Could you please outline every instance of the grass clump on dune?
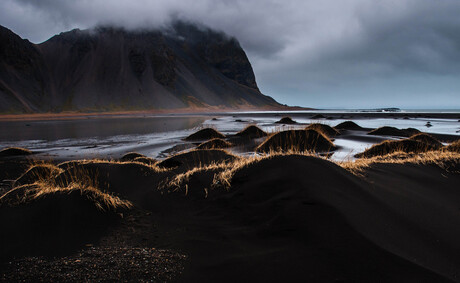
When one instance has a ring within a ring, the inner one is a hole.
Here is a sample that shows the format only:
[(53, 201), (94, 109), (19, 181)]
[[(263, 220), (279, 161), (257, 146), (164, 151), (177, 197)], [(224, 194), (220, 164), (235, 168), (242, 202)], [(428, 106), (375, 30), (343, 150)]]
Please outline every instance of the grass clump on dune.
[(435, 151), (430, 151), (418, 153), (411, 153), (399, 151), (384, 155), (365, 158), (361, 158), (355, 161), (337, 162), (338, 165), (357, 175), (361, 175), (362, 171), (370, 166), (370, 165), (378, 163), (397, 164), (434, 164), (442, 168), (446, 168), (453, 164), (460, 164), (460, 153), (456, 152), (451, 152), (444, 150), (433, 150)]
[(217, 149), (228, 148), (232, 146), (232, 144), (220, 138), (215, 138), (208, 141), (201, 143), (198, 147), (197, 145), (197, 149)]
[(318, 123), (314, 123), (309, 125), (304, 129), (309, 130), (315, 130), (318, 132), (319, 132), (328, 137), (333, 137), (340, 134), (337, 130), (328, 125)]
[(2, 149), (0, 152), (0, 157), (4, 157), (19, 156), (25, 156), (33, 154), (33, 152), (29, 150), (24, 148), (14, 147), (7, 147), (9, 148)]
[[(4, 195), (0, 199), (1, 206), (6, 204), (10, 206), (26, 204), (44, 199), (50, 199), (50, 201), (58, 201), (54, 198), (70, 198), (67, 200), (61, 200), (64, 202), (69, 202), (85, 200), (92, 204), (96, 208), (102, 211), (114, 211), (118, 209), (128, 209), (132, 207), (131, 201), (123, 200), (116, 196), (100, 190), (95, 186), (86, 184), (73, 182), (64, 187), (51, 183), (42, 181), (38, 181), (34, 183), (16, 187)], [(56, 205), (60, 205), (57, 202)]]
[(411, 140), (417, 141), (432, 145), (440, 148), (443, 146), (441, 142), (435, 138), (428, 134), (424, 133), (420, 133), (414, 135), (409, 138)]
[(256, 151), (268, 153), (269, 152), (286, 152), (290, 151), (301, 152), (327, 152), (337, 149), (329, 138), (314, 130), (289, 130), (279, 132), (272, 135), (256, 148)]
[(80, 195), (85, 197), (92, 202), (97, 207), (103, 211), (120, 208), (131, 208), (131, 202), (125, 201), (109, 193), (99, 189), (97, 176), (87, 170), (76, 166), (63, 169), (55, 165), (43, 163), (41, 164), (32, 165), (24, 174), (15, 181), (14, 188), (0, 198), (0, 204), (4, 202), (11, 203), (12, 198), (18, 200), (17, 204), (25, 203), (45, 197), (46, 198), (55, 195), (63, 195), (67, 194), (72, 195), (76, 192)]
[(200, 130), (197, 132), (193, 134), (192, 134), (185, 138), (186, 141), (190, 141), (209, 140), (215, 138), (225, 138), (225, 135), (224, 135), (216, 130), (211, 128), (206, 128), (201, 130)]
[(162, 161), (157, 164), (160, 168), (174, 168), (178, 167), (188, 169), (192, 169), (198, 167), (205, 166), (214, 163), (226, 162), (230, 162), (238, 158), (237, 157), (223, 150), (217, 149), (210, 149), (206, 150), (198, 149), (196, 150), (192, 150), (188, 152), (178, 154), (168, 158)]
[(97, 239), (102, 235), (112, 226), (118, 223), (123, 213), (132, 207), (132, 203), (117, 196), (100, 190), (94, 182), (83, 176), (75, 176), (76, 182), (72, 182), (65, 186), (61, 186), (51, 178), (40, 180), (33, 183), (15, 187), (0, 197), (0, 223), (2, 223), (0, 248), (1, 252), (0, 259), (23, 254), (50, 254), (59, 253), (78, 248)]
[(256, 138), (263, 137), (267, 136), (267, 133), (258, 127), (254, 125), (249, 125), (244, 129), (236, 134), (236, 135), (241, 137)]
[(31, 165), (27, 171), (22, 174), (19, 178), (14, 181), (13, 185), (14, 187), (27, 184), (31, 184), (37, 181), (41, 181), (50, 179), (56, 176), (64, 171), (64, 170), (55, 165), (48, 163), (35, 164)]
[(397, 140), (387, 140), (375, 145), (374, 145), (363, 152), (355, 155), (355, 157), (360, 158), (367, 158), (377, 156), (381, 156), (389, 154), (396, 152), (415, 153), (419, 153), (442, 149), (442, 145), (427, 143), (415, 139), (407, 138), (409, 139)]
[(131, 152), (127, 153), (120, 158), (121, 161), (133, 161), (137, 158), (141, 157), (145, 157), (144, 155), (136, 152)]
[(138, 162), (148, 165), (153, 165), (158, 161), (152, 158), (146, 157), (137, 157), (132, 161), (137, 162)]
[(297, 122), (293, 120), (291, 119), (293, 118), (287, 117), (283, 117), (283, 118), (276, 122), (274, 123), (283, 124), (296, 124)]
[(446, 149), (449, 151), (458, 152), (460, 153), (460, 140), (456, 140), (458, 141), (452, 142), (452, 143), (448, 145)]
[(414, 128), (400, 129), (393, 127), (385, 126), (373, 130), (368, 133), (368, 135), (375, 135), (390, 136), (409, 137), (417, 134), (421, 132), (420, 131)]
[(354, 122), (352, 121), (345, 121), (335, 126), (334, 128), (340, 130), (362, 130), (363, 128)]

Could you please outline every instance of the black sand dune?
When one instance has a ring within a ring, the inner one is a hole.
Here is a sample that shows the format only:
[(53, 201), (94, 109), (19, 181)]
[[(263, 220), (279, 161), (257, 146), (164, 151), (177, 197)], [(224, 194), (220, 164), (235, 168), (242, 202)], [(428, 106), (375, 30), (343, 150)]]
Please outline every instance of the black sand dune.
[(197, 146), (197, 149), (223, 149), (231, 147), (232, 145), (231, 143), (224, 140), (220, 138), (215, 138), (208, 141), (204, 142)]
[(313, 116), (312, 115), (311, 119), (324, 119), (327, 118), (323, 115), (321, 114), (317, 114)]
[(315, 130), (319, 132), (328, 137), (333, 137), (340, 134), (337, 130), (328, 125), (317, 123), (316, 123), (308, 125), (305, 129), (307, 130), (312, 129), (310, 130)]
[(197, 132), (192, 134), (185, 138), (186, 141), (197, 141), (208, 140), (216, 138), (220, 138), (222, 139), (226, 137), (221, 133), (214, 129), (210, 128), (204, 128), (206, 129), (202, 129)]
[(236, 135), (240, 137), (253, 138), (258, 138), (267, 136), (267, 133), (258, 127), (254, 125), (250, 125), (236, 134)]
[(362, 130), (363, 128), (354, 122), (352, 121), (345, 121), (335, 126), (334, 128), (340, 130)]
[(284, 117), (280, 119), (280, 120), (276, 122), (274, 123), (283, 124), (297, 124), (296, 120), (295, 122), (291, 117)]
[(0, 150), (0, 158), (11, 157), (23, 156), (27, 156), (33, 154), (30, 150), (22, 148), (14, 147), (10, 147), (8, 148), (7, 148)]
[(259, 152), (281, 151), (285, 152), (290, 151), (331, 151), (336, 149), (333, 143), (326, 137), (322, 134), (314, 130), (289, 130), (276, 133), (266, 139), (262, 144), (258, 146), (256, 150)]
[(0, 251), (0, 261), (16, 256), (25, 255), (33, 255), (64, 254), (96, 239), (106, 232), (110, 225), (114, 225), (120, 218), (119, 213), (129, 208), (123, 204), (112, 205), (107, 202), (108, 195), (94, 190), (76, 188), (69, 190), (62, 190), (47, 192), (35, 196), (40, 189), (39, 185), (27, 185), (12, 190), (0, 198), (0, 222), (3, 226), (0, 230)]
[(422, 142), (436, 147), (440, 148), (443, 146), (441, 142), (432, 136), (428, 134), (424, 133), (420, 133), (414, 135), (409, 138), (411, 140)]
[[(10, 206), (12, 200), (22, 199), (26, 187), (22, 187), (0, 200), (0, 219), (12, 229), (20, 223), (19, 236), (1, 230), (3, 248), (14, 247), (9, 253), (19, 252), (18, 247), (33, 236), (41, 241), (33, 240), (22, 248), (42, 255), (41, 247), (50, 249), (61, 248), (63, 252), (109, 233), (117, 233), (117, 238), (124, 237), (125, 233), (136, 235), (131, 241), (141, 247), (163, 247), (186, 254), (188, 259), (178, 280), (186, 282), (285, 281), (340, 282), (440, 282), (455, 281), (460, 268), (460, 235), (458, 205), (460, 198), (458, 187), (460, 179), (458, 162), (446, 163), (443, 168), (430, 164), (372, 164), (362, 172), (364, 177), (358, 177), (333, 163), (319, 158), (297, 155), (285, 155), (267, 158), (236, 168), (233, 177), (228, 174), (229, 188), (214, 178), (223, 169), (199, 170), (186, 179), (179, 190), (158, 187), (162, 181), (174, 177), (175, 172), (170, 170), (162, 171), (137, 163), (92, 162), (84, 161), (72, 163), (56, 180), (66, 180), (65, 175), (71, 176), (79, 172), (94, 174), (99, 188), (119, 196), (146, 210), (141, 223), (135, 225), (120, 219), (116, 209), (94, 210), (96, 197), (86, 197), (85, 193), (50, 194), (26, 203)], [(215, 150), (201, 151), (197, 150), (178, 156), (180, 160), (196, 165), (198, 159), (193, 154), (225, 157), (225, 152)], [(39, 237), (29, 231), (37, 228), (50, 230)], [(124, 232), (110, 232), (109, 227), (117, 227), (120, 222)], [(83, 230), (68, 238), (55, 239), (79, 229)], [(37, 270), (46, 265), (47, 261), (33, 263)], [(67, 224), (61, 225), (55, 215), (62, 215)], [(121, 262), (112, 266), (119, 268), (126, 265)], [(73, 265), (73, 272), (78, 272), (80, 267)], [(78, 223), (84, 223), (90, 227), (81, 228)], [(51, 241), (41, 245), (43, 238)], [(54, 232), (61, 226), (65, 231)]]
[(373, 130), (368, 133), (370, 135), (394, 136), (403, 137), (409, 137), (416, 134), (420, 133), (420, 131), (414, 128), (400, 129), (393, 127), (385, 126), (377, 129)]
[[(190, 212), (183, 212), (173, 207), (177, 218), (189, 216), (179, 223), (187, 227), (187, 233), (182, 233), (176, 245), (195, 256), (183, 273), (182, 281), (217, 281), (232, 282), (240, 280), (277, 282), (282, 281), (342, 282), (447, 282), (457, 271), (460, 258), (456, 250), (460, 245), (456, 239), (460, 232), (457, 228), (452, 234), (448, 233), (450, 220), (456, 223), (460, 220), (459, 214), (449, 211), (456, 203), (436, 188), (429, 188), (433, 181), (459, 198), (460, 194), (453, 188), (460, 180), (459, 175), (449, 174), (444, 181), (440, 173), (442, 169), (429, 166), (401, 167), (388, 165), (393, 175), (392, 182), (376, 191), (371, 184), (388, 173), (379, 171), (378, 166), (369, 169), (372, 177), (366, 182), (334, 164), (317, 158), (301, 156), (278, 156), (251, 164), (237, 171), (231, 182), (232, 186), (229, 194), (222, 193), (212, 196), (204, 211), (197, 207)], [(418, 175), (426, 174), (424, 191), (435, 199), (424, 200), (417, 192), (423, 181), (414, 180), (407, 176), (409, 172)], [(411, 196), (402, 198), (396, 193), (401, 189)], [(429, 255), (433, 252), (436, 258), (445, 257), (439, 263)], [(438, 206), (440, 197), (449, 207)], [(435, 208), (436, 214), (430, 213), (430, 208)], [(426, 228), (431, 232), (426, 234), (422, 231)]]
[(453, 142), (447, 146), (447, 150), (455, 152), (460, 152), (460, 140), (456, 140), (458, 141)]
[(367, 149), (363, 152), (355, 155), (355, 157), (360, 158), (365, 157), (367, 158), (377, 156), (381, 156), (395, 152), (399, 151), (409, 153), (418, 153), (441, 149), (442, 144), (438, 143), (434, 143), (434, 141), (430, 143), (426, 143), (417, 139), (422, 139), (424, 138), (415, 137), (414, 139), (410, 138), (401, 140), (387, 140), (375, 145)]
[(157, 160), (152, 158), (146, 157), (137, 157), (132, 161), (143, 163), (149, 165), (154, 165), (156, 162), (157, 164)]
[(63, 170), (56, 166), (49, 164), (42, 163), (44, 164), (39, 164), (33, 165), (25, 172), (18, 178), (13, 182), (13, 186), (15, 187), (27, 184), (32, 184), (37, 181), (45, 180), (57, 175), (63, 171)]
[(128, 162), (120, 163), (105, 161), (76, 161), (71, 164), (66, 163), (66, 166), (61, 166), (66, 169), (54, 178), (54, 182), (61, 186), (67, 186), (74, 182), (84, 181), (92, 183), (103, 191), (109, 192), (128, 200), (135, 202), (139, 205), (142, 206), (146, 200), (146, 196), (153, 191), (152, 186), (156, 187), (161, 180), (166, 175), (157, 172), (148, 165), (135, 162), (129, 163)]
[(145, 157), (144, 155), (136, 152), (130, 152), (125, 154), (119, 159), (122, 161), (133, 161), (137, 158), (141, 157)]
[(213, 163), (228, 162), (237, 159), (237, 157), (228, 153), (225, 151), (217, 149), (212, 149), (208, 150), (194, 150), (184, 153), (178, 154), (174, 156), (168, 158), (156, 164), (160, 167), (165, 168), (176, 168), (180, 170), (189, 170), (194, 168), (198, 166), (203, 166), (208, 165)]

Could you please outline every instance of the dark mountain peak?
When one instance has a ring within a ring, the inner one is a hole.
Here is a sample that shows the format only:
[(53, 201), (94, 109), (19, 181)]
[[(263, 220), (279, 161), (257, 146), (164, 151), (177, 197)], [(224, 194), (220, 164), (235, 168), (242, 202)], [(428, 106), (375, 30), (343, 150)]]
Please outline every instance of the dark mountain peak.
[[(186, 22), (176, 21), (169, 26), (160, 28), (131, 30), (114, 26), (100, 26), (85, 30), (76, 29), (61, 33), (38, 45), (25, 41), (6, 28), (0, 29), (0, 36), (7, 38), (0, 42), (0, 103), (8, 92), (10, 100), (17, 100), (28, 110), (54, 111), (73, 110), (104, 111), (154, 108), (158, 109), (213, 106), (238, 108), (238, 107), (278, 105), (274, 100), (261, 94), (258, 89), (253, 71), (245, 52), (235, 38), (200, 25)], [(20, 71), (21, 61), (28, 62), (29, 73)], [(0, 107), (0, 111), (9, 110), (9, 102)], [(23, 90), (23, 85), (32, 85), (33, 89)]]
[(183, 39), (185, 45), (190, 48), (198, 55), (208, 63), (217, 69), (227, 77), (242, 85), (258, 90), (258, 88), (253, 71), (252, 67), (245, 52), (241, 47), (237, 39), (226, 34), (200, 25), (182, 21), (176, 21), (172, 23), (172, 29), (177, 37)]

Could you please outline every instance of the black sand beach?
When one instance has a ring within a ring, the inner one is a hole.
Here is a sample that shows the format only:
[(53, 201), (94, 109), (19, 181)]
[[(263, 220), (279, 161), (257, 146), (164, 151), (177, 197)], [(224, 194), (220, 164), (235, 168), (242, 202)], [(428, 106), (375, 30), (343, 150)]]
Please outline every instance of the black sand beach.
[[(68, 159), (41, 159), (41, 155), (18, 150), (2, 151), (0, 159), (2, 190), (0, 200), (0, 281), (20, 281), (182, 281), (228, 282), (241, 281), (386, 282), (459, 282), (460, 262), (460, 217), (458, 213), (460, 174), (460, 156), (455, 135), (440, 134), (400, 136), (367, 134), (375, 129), (360, 127), (359, 119), (333, 127), (298, 125), (295, 131), (289, 128), (266, 134), (261, 128), (241, 126), (239, 134), (222, 134), (215, 130), (191, 131), (190, 137), (182, 136), (182, 143), (193, 147), (176, 146), (166, 158), (132, 153), (116, 158), (76, 160)], [(332, 147), (339, 139), (364, 140), (374, 144), (372, 156), (356, 157), (351, 161), (330, 161), (336, 149)], [(239, 155), (238, 152), (257, 151), (264, 148), (262, 155)], [(392, 142), (382, 150), (380, 142)], [(292, 120), (302, 120), (293, 114)], [(409, 143), (414, 147), (401, 147)]]

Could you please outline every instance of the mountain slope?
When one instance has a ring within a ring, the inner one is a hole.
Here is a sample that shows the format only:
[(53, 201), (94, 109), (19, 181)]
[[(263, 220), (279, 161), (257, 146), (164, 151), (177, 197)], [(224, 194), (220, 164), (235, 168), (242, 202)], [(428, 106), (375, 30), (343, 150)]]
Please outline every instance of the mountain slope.
[[(63, 111), (67, 110), (100, 111), (150, 109), (201, 108), (212, 106), (229, 108), (279, 106), (272, 98), (261, 94), (257, 86), (252, 68), (243, 50), (235, 39), (209, 29), (177, 21), (170, 28), (158, 30), (129, 31), (119, 28), (101, 27), (90, 30), (74, 30), (57, 35), (41, 44), (36, 45), (21, 39), (10, 31), (4, 35), (10, 44), (1, 43), (0, 56), (0, 100), (2, 104), (0, 111)], [(11, 56), (12, 50), (19, 51)]]
[(7, 28), (0, 26), (0, 111), (26, 111), (31, 112), (39, 110), (38, 106), (46, 92), (49, 84), (44, 60), (38, 48), (28, 41), (22, 39)]

